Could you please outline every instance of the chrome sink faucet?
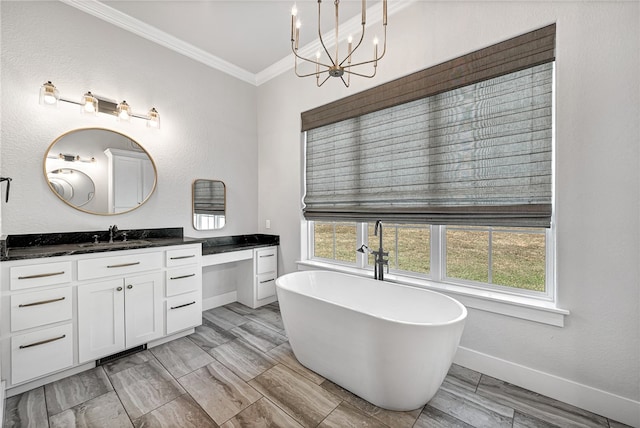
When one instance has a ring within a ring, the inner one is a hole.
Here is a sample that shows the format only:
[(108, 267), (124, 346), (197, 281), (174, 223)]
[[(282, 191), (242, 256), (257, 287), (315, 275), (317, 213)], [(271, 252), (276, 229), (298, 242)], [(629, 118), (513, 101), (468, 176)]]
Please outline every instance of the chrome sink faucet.
[(114, 225), (109, 227), (109, 243), (113, 243), (113, 239), (114, 235), (118, 232), (118, 229), (116, 225)]
[(388, 260), (383, 257), (388, 257), (389, 253), (383, 250), (383, 229), (381, 220), (377, 220), (375, 224), (374, 235), (379, 237), (379, 247), (377, 251), (369, 249), (367, 245), (363, 244), (357, 251), (361, 253), (369, 253), (374, 255), (375, 262), (374, 273), (374, 279), (382, 281), (384, 280), (384, 266), (386, 265), (388, 270), (389, 265)]

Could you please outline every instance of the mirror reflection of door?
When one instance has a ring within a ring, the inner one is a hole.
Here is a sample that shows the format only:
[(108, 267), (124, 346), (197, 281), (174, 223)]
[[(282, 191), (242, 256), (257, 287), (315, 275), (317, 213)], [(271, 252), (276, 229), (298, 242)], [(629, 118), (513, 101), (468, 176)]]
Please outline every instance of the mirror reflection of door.
[(108, 207), (109, 213), (120, 213), (129, 211), (142, 204), (153, 188), (155, 176), (152, 164), (146, 154), (128, 150), (122, 150), (111, 148), (105, 150), (108, 160), (109, 179), (108, 182)]
[(226, 186), (222, 181), (216, 180), (197, 179), (193, 183), (192, 189), (193, 199), (193, 225), (196, 230), (213, 230), (223, 228), (226, 222)]

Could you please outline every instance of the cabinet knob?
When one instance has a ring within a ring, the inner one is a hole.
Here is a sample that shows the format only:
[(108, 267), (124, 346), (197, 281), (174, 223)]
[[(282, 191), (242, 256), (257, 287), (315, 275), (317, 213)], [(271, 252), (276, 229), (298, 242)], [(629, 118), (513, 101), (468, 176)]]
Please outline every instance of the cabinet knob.
[(115, 289), (118, 291), (122, 291), (123, 289), (124, 288), (120, 286)]
[(128, 286), (127, 284), (127, 289), (132, 289), (133, 287), (130, 283)]

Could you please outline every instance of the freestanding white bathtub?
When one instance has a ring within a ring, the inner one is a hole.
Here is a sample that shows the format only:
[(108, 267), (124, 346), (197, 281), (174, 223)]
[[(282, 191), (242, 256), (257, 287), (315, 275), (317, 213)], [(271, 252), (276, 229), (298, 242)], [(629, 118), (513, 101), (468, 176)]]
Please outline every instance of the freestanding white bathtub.
[(424, 405), (434, 396), (444, 379), (453, 360), (463, 329), (467, 311), (461, 303), (440, 293), (351, 275), (325, 271), (303, 271), (283, 275), (276, 280), (277, 293), (285, 329), (295, 356), (303, 365), (373, 404), (386, 409), (404, 411), (416, 409)]

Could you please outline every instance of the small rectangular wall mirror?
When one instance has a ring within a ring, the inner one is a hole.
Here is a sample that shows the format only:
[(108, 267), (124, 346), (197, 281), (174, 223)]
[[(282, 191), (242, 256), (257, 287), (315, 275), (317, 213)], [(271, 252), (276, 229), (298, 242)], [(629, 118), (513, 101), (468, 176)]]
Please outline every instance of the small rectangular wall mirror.
[(210, 230), (221, 229), (226, 224), (226, 187), (223, 181), (215, 180), (198, 179), (193, 182), (192, 190), (193, 214), (193, 225), (196, 230)]

